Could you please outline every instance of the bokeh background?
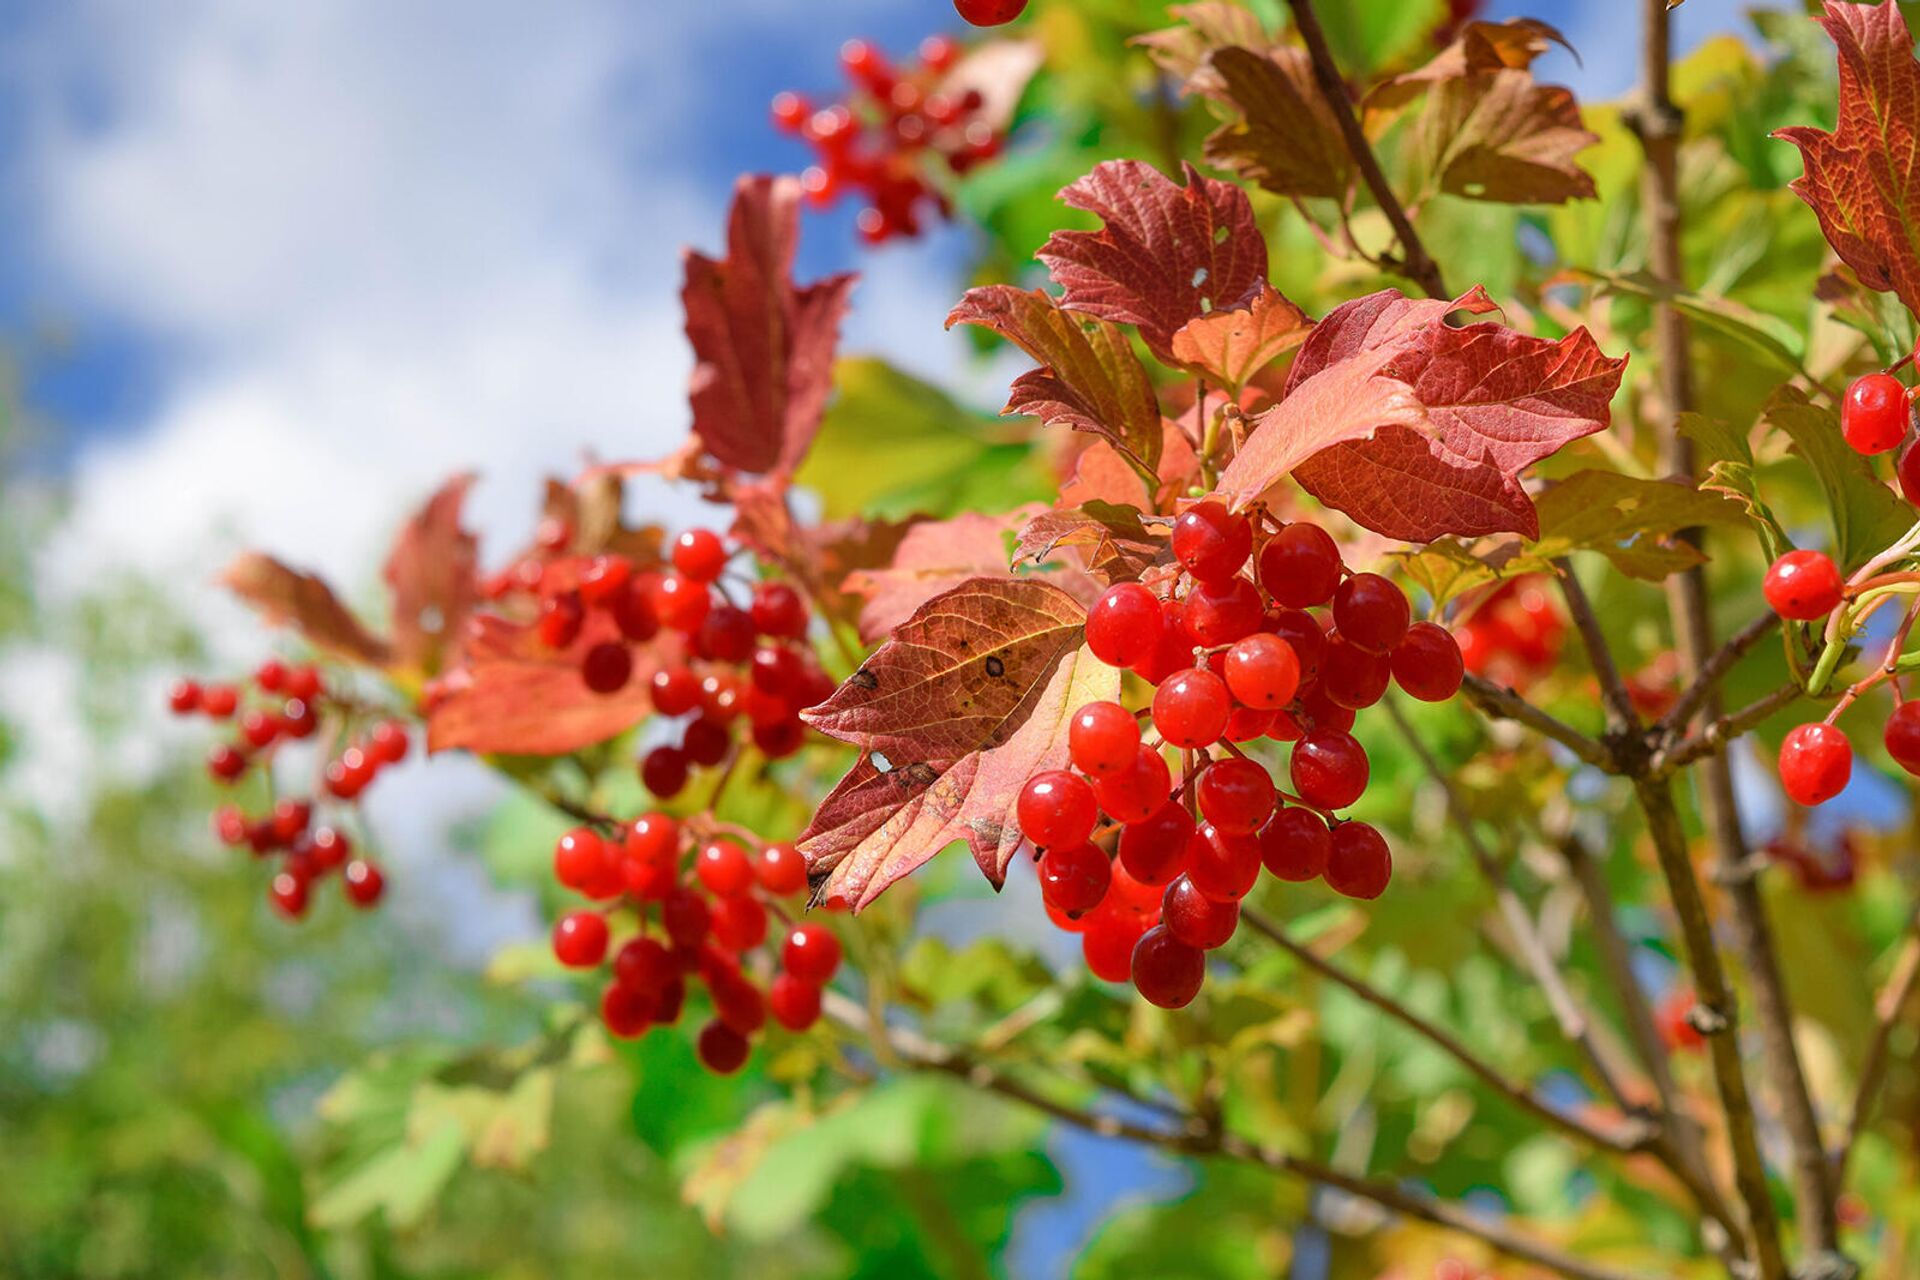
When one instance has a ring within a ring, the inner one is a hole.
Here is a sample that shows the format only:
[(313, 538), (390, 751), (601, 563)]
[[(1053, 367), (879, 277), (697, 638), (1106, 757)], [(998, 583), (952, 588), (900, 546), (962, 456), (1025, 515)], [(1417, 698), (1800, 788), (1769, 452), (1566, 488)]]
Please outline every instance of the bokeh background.
[[(638, 1097), (624, 1074), (567, 1073), (548, 1131), (504, 1126), (497, 1171), (426, 1161), (364, 1177), (386, 1107), (378, 1050), (448, 1058), (539, 1030), (544, 995), (487, 981), (500, 950), (541, 934), (533, 898), (499, 870), (513, 855), (498, 784), (470, 762), (412, 760), (370, 798), (366, 821), (391, 866), (389, 907), (370, 920), (332, 911), (296, 930), (269, 918), (256, 880), (207, 838), (197, 736), (164, 722), (159, 693), (174, 672), (253, 661), (265, 641), (210, 580), (235, 549), (261, 545), (364, 596), (399, 516), (451, 470), (479, 470), (470, 516), (496, 554), (529, 533), (538, 478), (599, 459), (663, 455), (685, 432), (677, 245), (714, 246), (736, 173), (800, 168), (805, 153), (766, 122), (776, 90), (830, 91), (840, 42), (856, 35), (898, 51), (955, 22), (947, 0), (602, 0), (255, 3), (251, 0), (0, 0), (0, 757), (0, 1275), (1058, 1275), (1074, 1256), (1123, 1256), (1129, 1207), (1191, 1195), (1192, 1173), (996, 1112), (983, 1124), (936, 1086), (908, 1085), (882, 1095), (883, 1111), (823, 1132), (771, 1182), (758, 1215), (714, 1235), (680, 1191), (687, 1164), (739, 1105), (668, 1046), (647, 1063)], [(975, 248), (958, 226), (875, 252), (859, 246), (847, 214), (809, 215), (802, 272), (862, 271), (845, 349), (876, 352), (990, 410), (1009, 372), (940, 327)], [(1616, 0), (1495, 0), (1488, 15), (1548, 18), (1581, 54), (1550, 53), (1537, 72), (1598, 101), (1631, 86), (1634, 32)], [(1690, 0), (1676, 16), (1681, 50), (1742, 25), (1738, 0)], [(675, 524), (694, 516), (687, 500), (649, 489), (638, 496)], [(1040, 120), (1013, 147), (1044, 146)]]

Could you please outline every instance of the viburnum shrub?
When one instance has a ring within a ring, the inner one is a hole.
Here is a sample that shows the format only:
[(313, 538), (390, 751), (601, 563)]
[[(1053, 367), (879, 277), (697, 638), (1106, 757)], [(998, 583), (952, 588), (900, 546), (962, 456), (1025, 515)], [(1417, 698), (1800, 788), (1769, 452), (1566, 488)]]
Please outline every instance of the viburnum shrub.
[[(391, 621), (375, 627), (323, 584), (264, 555), (244, 556), (227, 582), (301, 643), (242, 684), (180, 683), (171, 708), (224, 728), (208, 761), (215, 780), (242, 789), (215, 825), (224, 842), (280, 855), (272, 901), (286, 915), (309, 910), (308, 890), (341, 867), (357, 904), (384, 884), (343, 829), (353, 800), (422, 740), (428, 752), (465, 751), (527, 788), (551, 817), (550, 962), (616, 1040), (686, 1023), (688, 1052), (720, 1074), (751, 1069), (787, 1094), (724, 1161), (883, 1070), (923, 1069), (1036, 1108), (1055, 1119), (1182, 1154), (1298, 1177), (1339, 1192), (1283, 1205), (1269, 1193), (1247, 1212), (1325, 1229), (1344, 1275), (1841, 1277), (1913, 1236), (1914, 1048), (1898, 1026), (1920, 973), (1916, 935), (1876, 997), (1862, 974), (1912, 909), (1847, 909), (1856, 894), (1899, 890), (1914, 866), (1877, 844), (1850, 782), (1920, 773), (1920, 715), (1903, 682), (1920, 665), (1920, 457), (1912, 412), (1920, 69), (1894, 2), (1825, 2), (1820, 23), (1840, 53), (1837, 112), (1807, 33), (1771, 22), (1768, 59), (1716, 45), (1669, 76), (1667, 0), (1643, 0), (1644, 87), (1628, 111), (1584, 114), (1532, 66), (1562, 37), (1530, 19), (1485, 21), (1477, 5), (1403, 6), (1392, 24), (1325, 24), (1311, 0), (1289, 0), (1284, 31), (1232, 3), (1171, 10), (1175, 26), (1117, 28), (1109, 6), (1037, 6), (1047, 21), (963, 48), (944, 36), (898, 67), (857, 40), (844, 49), (849, 101), (818, 108), (784, 94), (776, 123), (816, 148), (807, 177), (748, 177), (735, 190), (725, 254), (689, 253), (682, 296), (694, 363), (686, 444), (665, 460), (602, 464), (550, 483), (531, 544), (483, 570), (461, 522), (468, 476), (452, 480), (401, 531), (384, 573)], [(946, 318), (1016, 368), (1002, 421), (857, 358), (835, 362), (852, 277), (792, 278), (803, 204), (859, 190), (874, 242), (920, 230), (922, 207), (973, 209), (992, 240), (972, 287)], [(710, 503), (708, 518), (676, 531), (628, 521), (629, 480), (666, 480)], [(916, 873), (961, 848), (994, 890), (1038, 900), (1030, 918)], [(989, 941), (962, 948), (947, 930), (908, 944), (929, 895), (977, 909)], [(1008, 960), (1043, 911), (1085, 968)], [(1056, 206), (1029, 190), (1090, 142)], [(1012, 22), (1026, 4), (957, 0), (982, 25)], [(1022, 115), (1029, 76), (1052, 115)], [(1799, 147), (1804, 176), (1766, 188)]]

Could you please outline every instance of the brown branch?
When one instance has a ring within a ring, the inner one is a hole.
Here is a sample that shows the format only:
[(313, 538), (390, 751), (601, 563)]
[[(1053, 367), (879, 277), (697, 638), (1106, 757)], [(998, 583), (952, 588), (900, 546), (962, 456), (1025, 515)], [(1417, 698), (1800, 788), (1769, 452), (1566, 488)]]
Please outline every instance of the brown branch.
[(1726, 641), (1700, 665), (1692, 683), (1656, 727), (1656, 734), (1663, 739), (1672, 739), (1679, 736), (1703, 705), (1714, 696), (1720, 682), (1735, 665), (1779, 625), (1779, 616), (1770, 611), (1755, 619)]
[(1439, 265), (1430, 256), (1397, 195), (1393, 191), (1355, 113), (1348, 91), (1311, 0), (1288, 0), (1309, 56), (1316, 84), (1339, 125), (1348, 150), (1365, 183), (1396, 234), (1402, 251), (1401, 269), (1431, 297), (1445, 299), (1451, 298)]
[(1608, 710), (1613, 736), (1621, 738), (1639, 727), (1639, 718), (1594, 609), (1570, 563), (1564, 559), (1554, 561), (1555, 576), (1572, 620), (1579, 634), (1600, 688), (1603, 703)]
[(1585, 763), (1609, 773), (1620, 773), (1621, 769), (1611, 749), (1605, 744), (1568, 725), (1528, 701), (1512, 689), (1500, 686), (1477, 675), (1469, 674), (1464, 679), (1462, 691), (1481, 713), (1491, 719), (1515, 721), (1565, 746)]
[(1648, 762), (1647, 771), (1655, 776), (1664, 776), (1678, 771), (1698, 761), (1716, 756), (1730, 743), (1753, 729), (1787, 706), (1805, 696), (1798, 683), (1788, 683), (1735, 712), (1718, 715), (1694, 734), (1672, 745), (1657, 750)]
[(1834, 1156), (1832, 1179), (1835, 1188), (1844, 1187), (1850, 1156), (1871, 1115), (1887, 1070), (1892, 1034), (1920, 979), (1920, 914), (1909, 921), (1907, 933), (1892, 972), (1875, 1000), (1876, 1027), (1864, 1058), (1847, 1128), (1842, 1144)]
[[(853, 1034), (885, 1045), (894, 1061), (903, 1066), (950, 1075), (972, 1087), (1016, 1101), (1058, 1121), (1097, 1135), (1128, 1140), (1179, 1155), (1232, 1159), (1329, 1187), (1388, 1211), (1468, 1236), (1511, 1258), (1541, 1267), (1574, 1280), (1642, 1280), (1634, 1274), (1589, 1262), (1508, 1230), (1498, 1221), (1480, 1217), (1456, 1205), (1394, 1185), (1349, 1174), (1313, 1160), (1257, 1145), (1192, 1116), (1175, 1129), (1139, 1123), (1056, 1099), (987, 1062), (903, 1028), (875, 1023), (861, 1006), (837, 992), (828, 991), (823, 1002), (828, 1019)], [(1145, 1101), (1127, 1092), (1116, 1091), (1134, 1103)]]

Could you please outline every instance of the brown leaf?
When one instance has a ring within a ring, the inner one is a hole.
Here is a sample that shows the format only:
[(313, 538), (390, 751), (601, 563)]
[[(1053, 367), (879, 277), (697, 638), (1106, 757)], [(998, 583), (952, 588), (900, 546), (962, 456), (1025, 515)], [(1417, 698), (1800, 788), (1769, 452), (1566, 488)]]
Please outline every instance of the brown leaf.
[(1240, 119), (1225, 124), (1205, 140), (1206, 159), (1280, 195), (1337, 198), (1345, 196), (1353, 177), (1351, 157), (1332, 108), (1317, 87), (1306, 51), (1285, 46), (1262, 53), (1241, 46), (1215, 50), (1208, 65), (1223, 85), (1223, 97), (1238, 111)]
[(1502, 70), (1491, 74), (1443, 81), (1432, 87), (1408, 137), (1408, 161), (1434, 189), (1466, 198), (1513, 204), (1555, 204), (1596, 195), (1593, 179), (1575, 163), (1575, 155), (1601, 140), (1585, 128), (1572, 93), (1562, 87), (1538, 85), (1526, 71)]
[(1248, 309), (1221, 311), (1190, 321), (1172, 336), (1170, 355), (1174, 363), (1237, 393), (1262, 369), (1307, 339), (1313, 321), (1298, 307), (1269, 285), (1263, 285)]
[(264, 616), (270, 624), (290, 626), (318, 648), (350, 662), (383, 668), (391, 657), (387, 643), (368, 632), (321, 578), (294, 569), (263, 553), (248, 552), (237, 557), (220, 575), (220, 583)]
[(1005, 284), (970, 289), (946, 319), (947, 328), (959, 322), (982, 326), (1011, 341), (1044, 366), (1015, 380), (1005, 413), (1034, 415), (1049, 425), (1060, 423), (1107, 439), (1151, 469), (1158, 460), (1161, 443), (1160, 414), (1151, 381), (1123, 331), (1106, 321), (1066, 313), (1044, 291), (1024, 291)]
[(1063, 290), (1060, 307), (1135, 326), (1157, 358), (1170, 363), (1174, 332), (1199, 316), (1246, 307), (1267, 288), (1267, 248), (1246, 194), (1236, 185), (1203, 177), (1191, 165), (1182, 164), (1184, 184), (1174, 183), (1149, 164), (1133, 160), (1106, 161), (1059, 193), (1065, 205), (1095, 214), (1105, 224), (1100, 232), (1057, 230), (1036, 255)]
[(1142, 521), (1142, 514), (1137, 507), (1094, 501), (1080, 507), (1048, 509), (1033, 517), (1020, 532), (1015, 549), (1015, 562), (1042, 564), (1055, 559), (1063, 548), (1081, 549), (1087, 572), (1107, 584), (1138, 579), (1150, 566), (1172, 555), (1165, 539), (1149, 532)]
[(477, 540), (461, 526), (461, 508), (475, 477), (468, 472), (451, 478), (404, 526), (385, 564), (384, 576), (392, 595), (393, 664), (430, 676), (438, 671), (460, 634), (463, 624), (477, 597)]
[(1370, 131), (1377, 129), (1383, 117), (1414, 100), (1430, 86), (1443, 81), (1487, 74), (1505, 69), (1525, 70), (1555, 44), (1573, 51), (1565, 36), (1549, 23), (1529, 18), (1515, 18), (1504, 22), (1474, 21), (1467, 23), (1457, 38), (1423, 67), (1383, 81), (1368, 93), (1363, 103)]
[(799, 288), (790, 277), (798, 238), (800, 189), (797, 179), (759, 176), (739, 180), (730, 219), (727, 257), (718, 261), (689, 250), (684, 256), (686, 332), (697, 359), (690, 388), (694, 432), (717, 461), (743, 472), (789, 474), (811, 443), (831, 388), (833, 355), (853, 276), (845, 273)]
[(1066, 729), (1072, 713), (1087, 702), (1118, 696), (1120, 673), (1093, 659), (1083, 646), (1084, 609), (1062, 590), (1034, 579), (978, 579), (927, 602), (827, 703), (803, 714), (813, 726), (862, 750), (861, 760), (822, 805), (801, 841), (819, 899), (842, 895), (856, 911), (954, 840), (966, 840), (983, 872), (998, 886), (1021, 839), (1014, 812), (1020, 790), (1034, 773), (1059, 766), (1066, 759)]
[(1273, 44), (1259, 16), (1243, 5), (1225, 0), (1204, 0), (1200, 3), (1172, 6), (1168, 11), (1181, 25), (1134, 37), (1130, 42), (1146, 49), (1153, 61), (1182, 85), (1182, 91), (1217, 97), (1224, 93), (1225, 85), (1209, 65), (1210, 55), (1217, 49), (1235, 46), (1261, 50)]

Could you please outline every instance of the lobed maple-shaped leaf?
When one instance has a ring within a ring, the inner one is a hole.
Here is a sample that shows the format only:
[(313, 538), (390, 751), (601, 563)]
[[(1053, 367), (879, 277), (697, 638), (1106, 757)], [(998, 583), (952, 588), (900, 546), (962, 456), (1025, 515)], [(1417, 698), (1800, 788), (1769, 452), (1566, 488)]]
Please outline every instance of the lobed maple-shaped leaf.
[(684, 256), (683, 300), (687, 335), (697, 358), (690, 387), (694, 432), (714, 459), (741, 472), (788, 474), (797, 465), (817, 429), (832, 383), (833, 355), (853, 276), (842, 273), (800, 288), (791, 277), (798, 236), (801, 191), (797, 179), (748, 176), (738, 182), (729, 221), (727, 256), (717, 260), (689, 250)]
[(1220, 96), (1239, 116), (1212, 133), (1204, 143), (1207, 161), (1232, 171), (1270, 191), (1287, 196), (1341, 198), (1347, 193), (1354, 174), (1351, 157), (1335, 114), (1316, 84), (1306, 51), (1284, 46), (1263, 52), (1238, 46), (1215, 50), (1207, 65), (1221, 85)]
[(1272, 42), (1260, 18), (1245, 6), (1225, 0), (1203, 0), (1199, 3), (1172, 6), (1168, 11), (1179, 25), (1134, 37), (1130, 42), (1147, 50), (1148, 56), (1188, 92), (1217, 98), (1225, 88), (1208, 64), (1211, 54), (1219, 48), (1238, 46), (1250, 49), (1266, 49)]
[(549, 648), (539, 637), (536, 627), (480, 612), (469, 619), (459, 664), (437, 681), (427, 699), (428, 750), (464, 749), (483, 754), (563, 755), (614, 738), (650, 714), (649, 682), (653, 672), (668, 657), (661, 641), (634, 651), (634, 670), (625, 687), (607, 696), (588, 689), (581, 677), (581, 661), (587, 650), (598, 643), (621, 640), (616, 624), (605, 610), (590, 610), (575, 642), (563, 651)]
[(1422, 186), (1464, 198), (1511, 204), (1555, 204), (1596, 195), (1594, 181), (1574, 160), (1578, 153), (1600, 142), (1599, 136), (1586, 129), (1572, 93), (1563, 87), (1538, 84), (1527, 71), (1503, 70), (1494, 73), (1441, 81), (1431, 88), (1409, 134), (1406, 155)]
[(1081, 506), (1047, 509), (1034, 516), (1020, 531), (1015, 547), (1014, 562), (1042, 564), (1057, 558), (1063, 549), (1079, 549), (1087, 573), (1106, 584), (1136, 580), (1154, 564), (1168, 560), (1172, 554), (1165, 538), (1148, 531), (1137, 507), (1094, 500)]
[(1551, 557), (1576, 549), (1600, 552), (1626, 575), (1654, 582), (1705, 562), (1704, 553), (1677, 535), (1686, 530), (1710, 525), (1737, 526), (1746, 523), (1740, 503), (1691, 483), (1633, 477), (1610, 471), (1586, 469), (1553, 484), (1542, 493), (1537, 504), (1542, 535), (1535, 554)]
[(1401, 541), (1425, 542), (1446, 534), (1472, 536), (1507, 531), (1538, 537), (1538, 517), (1519, 474), (1572, 441), (1604, 429), (1626, 360), (1606, 358), (1584, 328), (1557, 341), (1531, 337), (1490, 321), (1451, 327), (1446, 318), (1458, 309), (1484, 313), (1495, 306), (1478, 288), (1454, 301), (1410, 300), (1390, 289), (1344, 304), (1319, 323), (1295, 359), (1281, 404), (1264, 414), (1221, 480), (1221, 490), (1241, 506), (1258, 498), (1289, 473), (1310, 494), (1375, 532)]
[(1565, 36), (1551, 24), (1533, 18), (1515, 18), (1503, 22), (1473, 21), (1466, 24), (1454, 41), (1422, 67), (1384, 80), (1368, 92), (1362, 103), (1370, 131), (1377, 130), (1382, 118), (1414, 100), (1429, 87), (1443, 81), (1481, 75), (1508, 69), (1525, 70), (1555, 44), (1573, 51)]
[(1058, 194), (1067, 206), (1096, 214), (1104, 224), (1099, 232), (1061, 230), (1054, 233), (1036, 255), (1063, 290), (1059, 306), (1135, 327), (1157, 357), (1171, 364), (1173, 335), (1190, 321), (1214, 312), (1245, 309), (1267, 288), (1267, 248), (1246, 193), (1235, 184), (1203, 177), (1189, 164), (1183, 164), (1183, 183), (1175, 183), (1145, 161), (1105, 161)]
[(450, 478), (404, 526), (385, 564), (383, 576), (391, 591), (393, 663), (401, 667), (429, 675), (437, 671), (460, 635), (462, 626), (477, 597), (477, 539), (460, 525), (463, 501), (475, 478), (471, 472)]
[(1773, 136), (1792, 142), (1801, 150), (1805, 173), (1790, 186), (1811, 208), (1834, 251), (1871, 289), (1895, 293), (1909, 310), (1920, 311), (1920, 66), (1914, 58), (1912, 36), (1896, 0), (1867, 5), (1828, 0), (1819, 21), (1837, 46), (1839, 69), (1838, 124), (1832, 133), (1808, 125), (1779, 129)]
[(970, 289), (945, 320), (948, 328), (960, 322), (985, 327), (1014, 343), (1043, 366), (1014, 380), (1005, 413), (1033, 415), (1049, 425), (1060, 424), (1104, 438), (1151, 470), (1158, 462), (1162, 440), (1161, 418), (1152, 383), (1123, 330), (1105, 320), (1068, 313), (1042, 290), (1025, 291), (1006, 284)]
[(1020, 790), (1033, 774), (1065, 762), (1069, 718), (1084, 702), (1117, 697), (1121, 674), (1094, 659), (1083, 646), (1085, 611), (1069, 594), (1039, 579), (989, 578), (970, 581), (928, 601), (825, 703), (802, 714), (813, 728), (860, 748), (860, 760), (822, 804), (798, 845), (808, 861), (815, 900), (843, 896), (856, 911), (955, 840), (965, 840), (982, 871), (997, 887), (1022, 840), (1014, 812)]
[(1236, 393), (1266, 366), (1306, 340), (1313, 323), (1306, 313), (1265, 282), (1245, 310), (1220, 311), (1189, 321), (1172, 336), (1169, 353), (1173, 363)]
[(259, 552), (243, 552), (220, 575), (220, 583), (261, 614), (270, 624), (290, 626), (316, 647), (352, 663), (384, 668), (392, 657), (387, 642), (369, 632), (320, 577), (291, 568), (275, 558)]

